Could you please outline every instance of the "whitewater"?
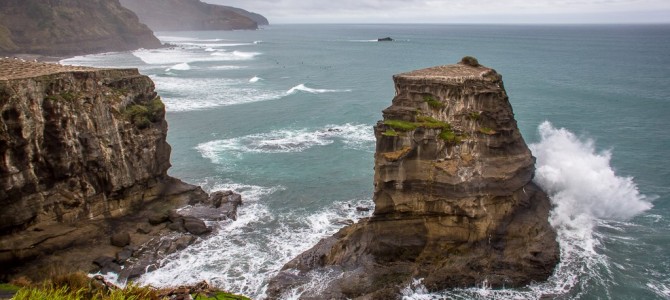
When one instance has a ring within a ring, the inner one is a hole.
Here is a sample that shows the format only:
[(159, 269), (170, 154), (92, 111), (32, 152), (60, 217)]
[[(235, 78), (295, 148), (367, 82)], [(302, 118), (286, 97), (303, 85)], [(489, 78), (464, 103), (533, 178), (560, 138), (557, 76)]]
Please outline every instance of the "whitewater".
[[(521, 130), (537, 161), (534, 181), (549, 193), (553, 207), (549, 221), (558, 233), (562, 260), (550, 280), (516, 289), (491, 289), (484, 281), (478, 287), (429, 292), (418, 277), (402, 291), (402, 299), (539, 299), (543, 297), (562, 299), (670, 299), (670, 204), (670, 164), (664, 160), (670, 143), (667, 133), (670, 89), (662, 80), (670, 77), (670, 60), (664, 54), (670, 40), (670, 27), (376, 25), (281, 25), (250, 32), (158, 32), (160, 39), (175, 46), (170, 48), (74, 57), (61, 63), (106, 67), (130, 67), (150, 76), (166, 105), (169, 127), (168, 140), (173, 149), (171, 175), (202, 186), (208, 192), (231, 189), (242, 194), (244, 203), (239, 210), (238, 220), (210, 223), (219, 233), (163, 260), (162, 267), (142, 277), (139, 282), (159, 286), (193, 283), (203, 280), (230, 291), (263, 299), (268, 281), (289, 260), (346, 225), (369, 216), (374, 204), (371, 199), (375, 140), (372, 128), (395, 95), (391, 75), (419, 68), (457, 62), (463, 55), (473, 55), (502, 74)], [(331, 278), (321, 273), (307, 287), (315, 290)], [(391, 35), (395, 43), (377, 43), (375, 38)], [(645, 45), (644, 54), (631, 56), (641, 45)]]

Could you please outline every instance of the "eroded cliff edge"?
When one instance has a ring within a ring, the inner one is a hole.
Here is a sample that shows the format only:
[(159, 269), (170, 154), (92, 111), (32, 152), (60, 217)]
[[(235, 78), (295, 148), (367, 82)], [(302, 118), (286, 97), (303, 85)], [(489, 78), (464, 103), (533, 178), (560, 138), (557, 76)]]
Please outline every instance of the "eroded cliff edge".
[(105, 52), (134, 50), (140, 48), (157, 48), (162, 46), (160, 42), (146, 25), (142, 24), (133, 12), (121, 6), (118, 0), (60, 0), (56, 1), (34, 0), (2, 0), (0, 4), (0, 55), (4, 56), (8, 55), (31, 54), (54, 56), (69, 56)]
[(255, 30), (261, 25), (268, 25), (269, 23), (266, 18), (259, 14), (247, 11), (243, 9), (232, 7), (205, 3), (199, 0), (120, 0), (123, 6), (131, 10), (137, 14), (142, 22), (148, 25), (152, 30), (159, 31), (190, 31), (213, 30)]
[[(77, 245), (109, 245), (109, 235), (125, 225), (115, 217), (125, 216), (157, 202), (174, 208), (185, 204), (206, 201), (208, 195), (198, 187), (187, 184), (166, 174), (170, 164), (170, 147), (166, 140), (167, 129), (164, 106), (154, 90), (154, 85), (149, 77), (139, 74), (138, 69), (99, 69), (27, 62), (11, 59), (0, 59), (0, 160), (0, 265), (4, 265), (0, 273), (13, 272), (11, 268)], [(81, 270), (87, 271), (91, 266), (92, 257), (99, 254), (84, 251), (65, 257), (56, 256), (55, 260), (67, 261), (60, 271)]]
[(519, 131), (500, 75), (493, 70), (474, 63), (468, 64), (461, 63), (419, 70), (394, 76), (396, 94), (391, 106), (383, 111), (384, 120), (375, 125), (376, 146), (375, 161), (375, 210), (372, 217), (343, 229), (287, 263), (281, 273), (270, 282), (269, 295), (280, 299), (282, 294), (305, 283), (318, 274), (328, 274), (333, 280), (322, 288), (300, 290), (303, 298), (353, 298), (392, 299), (397, 297), (400, 288), (408, 285), (413, 278), (423, 278), (423, 284), (430, 290), (479, 285), (485, 282), (494, 287), (513, 287), (548, 279), (560, 257), (555, 232), (547, 221), (551, 205), (545, 193), (532, 182), (535, 162)]

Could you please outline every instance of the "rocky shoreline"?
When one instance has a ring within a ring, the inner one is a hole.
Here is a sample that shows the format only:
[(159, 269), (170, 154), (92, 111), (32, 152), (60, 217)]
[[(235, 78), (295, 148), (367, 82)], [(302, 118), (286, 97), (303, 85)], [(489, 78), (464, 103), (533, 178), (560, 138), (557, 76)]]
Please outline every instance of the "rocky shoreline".
[(157, 267), (165, 256), (187, 247), (217, 230), (210, 223), (236, 219), (237, 208), (242, 202), (241, 196), (230, 191), (207, 194), (201, 188), (166, 175), (170, 164), (170, 146), (166, 143), (167, 126), (164, 107), (154, 90), (153, 82), (135, 69), (100, 69), (23, 61), (19, 59), (0, 59), (0, 155), (4, 159), (0, 163), (0, 204), (3, 208), (0, 215), (0, 281), (8, 281), (21, 275), (38, 282), (55, 275), (79, 271), (119, 273), (121, 280), (133, 279)]

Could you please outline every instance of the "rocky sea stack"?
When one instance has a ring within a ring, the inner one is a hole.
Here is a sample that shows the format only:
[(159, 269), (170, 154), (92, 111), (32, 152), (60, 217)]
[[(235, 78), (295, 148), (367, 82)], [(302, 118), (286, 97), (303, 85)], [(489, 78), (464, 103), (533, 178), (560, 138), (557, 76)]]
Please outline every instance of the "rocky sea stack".
[(391, 106), (383, 111), (384, 120), (375, 125), (376, 146), (375, 161), (375, 210), (373, 216), (341, 230), (289, 262), (270, 284), (269, 293), (272, 298), (281, 298), (283, 293), (304, 284), (317, 274), (327, 274), (334, 279), (321, 289), (308, 288), (302, 298), (343, 299), (347, 298), (384, 299), (397, 298), (399, 290), (411, 283), (413, 278), (421, 278), (429, 290), (473, 286), (486, 282), (493, 287), (514, 287), (548, 279), (559, 259), (559, 250), (555, 232), (547, 221), (551, 205), (547, 196), (533, 181), (535, 160), (519, 132), (501, 77), (496, 71), (469, 59), (459, 64), (435, 67), (394, 75), (396, 94)]

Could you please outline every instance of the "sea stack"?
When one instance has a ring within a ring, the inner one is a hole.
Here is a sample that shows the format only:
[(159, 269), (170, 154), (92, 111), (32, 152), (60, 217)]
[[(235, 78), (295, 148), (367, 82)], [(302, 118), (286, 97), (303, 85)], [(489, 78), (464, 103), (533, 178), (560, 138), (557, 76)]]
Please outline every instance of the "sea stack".
[[(398, 299), (399, 290), (418, 278), (430, 290), (481, 285), (485, 282), (492, 287), (516, 287), (548, 279), (559, 259), (559, 250), (555, 232), (548, 221), (551, 204), (546, 194), (533, 181), (535, 160), (520, 133), (500, 75), (495, 70), (482, 66), (473, 57), (466, 57), (460, 64), (440, 66), (399, 74), (393, 77), (396, 93), (391, 106), (383, 111), (384, 119), (374, 127), (376, 139), (374, 191), (375, 212), (371, 217), (341, 230), (289, 262), (270, 284), (269, 295), (276, 299), (292, 289), (302, 292), (302, 298), (343, 299), (347, 298), (380, 299)], [(316, 289), (303, 286), (312, 276), (334, 278), (326, 286)]]

